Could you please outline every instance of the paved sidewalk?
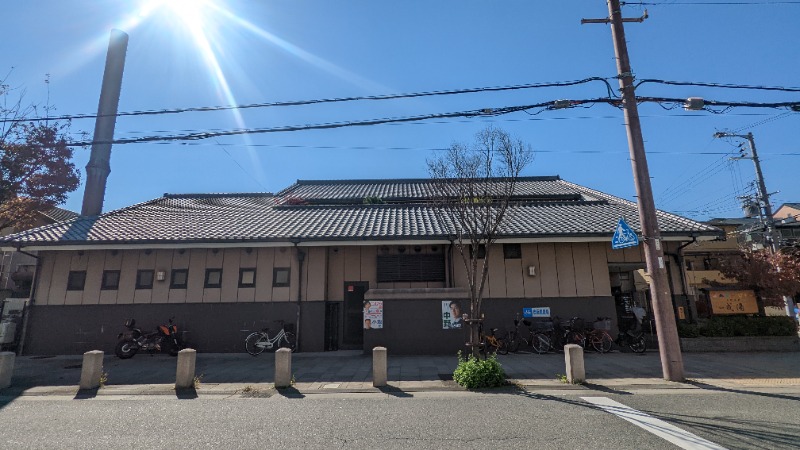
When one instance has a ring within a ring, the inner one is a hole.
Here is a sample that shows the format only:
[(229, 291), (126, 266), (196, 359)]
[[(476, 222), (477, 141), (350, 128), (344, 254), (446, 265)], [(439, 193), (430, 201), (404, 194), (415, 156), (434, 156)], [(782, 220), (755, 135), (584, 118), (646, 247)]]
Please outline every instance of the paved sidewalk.
[[(729, 388), (779, 386), (800, 386), (800, 353), (684, 353), (684, 362), (689, 383), (670, 383), (662, 379), (658, 352), (640, 354), (612, 352), (608, 354), (585, 353), (585, 361), (588, 387), (605, 389), (686, 389), (711, 386)], [(462, 390), (450, 379), (457, 362), (455, 356), (390, 356), (388, 365), (389, 388), (381, 390), (371, 387), (372, 358), (357, 351), (293, 354), (292, 369), (296, 381), (293, 392), (302, 393), (446, 391)], [(224, 394), (267, 395), (272, 389), (274, 370), (274, 354), (265, 354), (255, 357), (245, 354), (201, 354), (197, 356), (196, 373), (200, 380), (197, 392), (203, 395)], [(104, 367), (108, 380), (105, 387), (93, 395), (123, 395), (175, 394), (174, 387), (176, 359), (168, 356), (142, 354), (128, 360), (120, 360), (113, 356), (105, 356)], [(37, 395), (76, 395), (82, 356), (18, 357), (11, 388), (0, 391), (0, 396)], [(498, 356), (511, 382), (527, 389), (587, 389), (561, 383), (555, 375), (565, 372), (563, 353), (542, 355), (522, 353)]]

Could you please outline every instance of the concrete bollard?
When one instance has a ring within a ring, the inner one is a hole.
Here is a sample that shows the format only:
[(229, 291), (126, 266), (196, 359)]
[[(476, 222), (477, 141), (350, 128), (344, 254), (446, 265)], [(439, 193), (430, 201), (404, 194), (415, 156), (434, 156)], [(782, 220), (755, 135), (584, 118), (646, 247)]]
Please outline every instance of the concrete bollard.
[(11, 352), (0, 352), (0, 389), (6, 388), (10, 386), (13, 373), (15, 358), (15, 353)]
[(290, 349), (286, 348), (280, 348), (275, 353), (275, 372), (274, 383), (276, 388), (286, 388), (291, 386), (291, 362), (292, 354)]
[(385, 387), (388, 381), (387, 368), (387, 349), (384, 347), (375, 347), (373, 350), (373, 387)]
[(184, 349), (178, 352), (177, 363), (175, 389), (187, 389), (194, 388), (196, 360), (196, 349)]
[(581, 346), (574, 344), (564, 345), (564, 349), (566, 368), (566, 373), (567, 381), (572, 384), (580, 384), (584, 382), (586, 378), (584, 360), (583, 349)]
[(82, 390), (88, 390), (100, 388), (100, 379), (102, 375), (104, 352), (97, 350), (84, 352), (79, 388)]

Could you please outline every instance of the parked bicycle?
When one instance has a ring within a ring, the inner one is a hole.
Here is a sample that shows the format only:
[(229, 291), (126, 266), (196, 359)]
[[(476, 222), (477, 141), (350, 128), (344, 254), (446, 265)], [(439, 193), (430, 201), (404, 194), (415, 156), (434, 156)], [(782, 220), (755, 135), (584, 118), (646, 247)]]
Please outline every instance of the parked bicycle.
[(553, 347), (553, 340), (554, 324), (552, 320), (545, 320), (543, 321), (524, 321), (528, 328), (530, 334), (528, 338), (533, 351), (538, 354), (544, 354), (549, 352)]
[(591, 346), (596, 351), (600, 353), (606, 353), (611, 351), (614, 341), (608, 331), (611, 329), (611, 318), (598, 318), (593, 324), (593, 329), (588, 331), (586, 335), (587, 346)]
[(627, 347), (632, 351), (636, 353), (642, 353), (646, 351), (646, 342), (640, 325), (624, 331), (620, 331), (615, 342), (620, 349), (622, 350)]
[(280, 320), (276, 322), (280, 325), (280, 330), (271, 338), (269, 334), (269, 327), (265, 328), (260, 331), (254, 332), (247, 336), (245, 340), (245, 347), (247, 352), (251, 355), (256, 356), (260, 354), (265, 350), (276, 350), (279, 348), (289, 348), (293, 353), (296, 349), (296, 338), (293, 332), (287, 331), (284, 321)]
[(491, 328), (488, 335), (483, 333), (483, 324), (479, 324), (479, 335), (481, 352), (485, 355), (493, 353), (498, 353), (502, 355), (508, 354), (509, 350), (508, 341), (507, 337), (503, 337), (497, 336), (498, 328)]
[(518, 315), (514, 320), (514, 329), (508, 333), (508, 345), (509, 351), (514, 353), (518, 352), (520, 347), (526, 347), (530, 344), (526, 336), (526, 331), (521, 328), (524, 326), (530, 325), (530, 321), (524, 320), (520, 321)]

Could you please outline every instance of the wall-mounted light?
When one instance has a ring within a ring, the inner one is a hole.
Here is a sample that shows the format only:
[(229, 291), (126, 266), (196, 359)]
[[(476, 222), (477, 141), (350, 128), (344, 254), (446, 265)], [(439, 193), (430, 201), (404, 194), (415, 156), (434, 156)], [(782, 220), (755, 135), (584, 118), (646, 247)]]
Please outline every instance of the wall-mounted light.
[(531, 276), (536, 276), (536, 270), (535, 266), (531, 265), (532, 266), (528, 266), (528, 275)]
[(159, 281), (164, 281), (166, 277), (166, 272), (162, 270), (160, 270), (156, 272), (156, 280)]

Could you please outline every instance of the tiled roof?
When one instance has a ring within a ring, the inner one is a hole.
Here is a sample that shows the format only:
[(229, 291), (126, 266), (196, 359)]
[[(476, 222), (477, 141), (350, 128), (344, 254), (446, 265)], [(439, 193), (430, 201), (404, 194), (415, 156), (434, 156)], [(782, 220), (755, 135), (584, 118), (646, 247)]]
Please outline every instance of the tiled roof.
[(54, 207), (51, 209), (40, 213), (48, 219), (54, 222), (59, 222), (67, 220), (78, 217), (79, 215), (78, 213), (58, 207)]
[[(355, 181), (300, 182), (274, 196), (270, 194), (205, 194), (169, 195), (98, 216), (78, 218), (12, 235), (5, 239), (7, 245), (42, 245), (128, 243), (277, 241), (310, 241), (418, 239), (442, 239), (447, 237), (449, 228), (437, 218), (436, 210), (428, 203), (410, 203), (362, 205), (359, 196), (367, 192), (398, 192), (407, 199), (424, 181), (394, 180)], [(546, 194), (579, 194), (581, 200), (533, 201), (517, 204), (501, 232), (504, 237), (515, 238), (596, 236), (610, 238), (620, 215), (635, 229), (639, 230), (638, 212), (634, 203), (548, 176), (541, 180), (529, 179), (519, 184), (528, 192)], [(669, 213), (659, 211), (658, 216), (663, 235), (712, 235), (719, 232), (716, 228)], [(313, 192), (318, 203), (331, 199), (334, 204), (316, 205), (281, 205), (281, 197), (294, 196), (299, 192), (309, 195)], [(352, 204), (335, 204), (346, 196), (360, 200)]]
[[(371, 197), (376, 197), (386, 202), (419, 202), (428, 200), (434, 196), (436, 191), (434, 184), (431, 179), (384, 179), (382, 180), (299, 180), (294, 184), (278, 193), (277, 196), (299, 198), (313, 204), (318, 202), (329, 203), (352, 202), (361, 203), (364, 198)], [(537, 200), (568, 198), (581, 198), (582, 192), (561, 181), (558, 176), (543, 176), (541, 177), (521, 177), (516, 180), (514, 196), (522, 199)], [(488, 184), (488, 191), (491, 192), (492, 185)]]

